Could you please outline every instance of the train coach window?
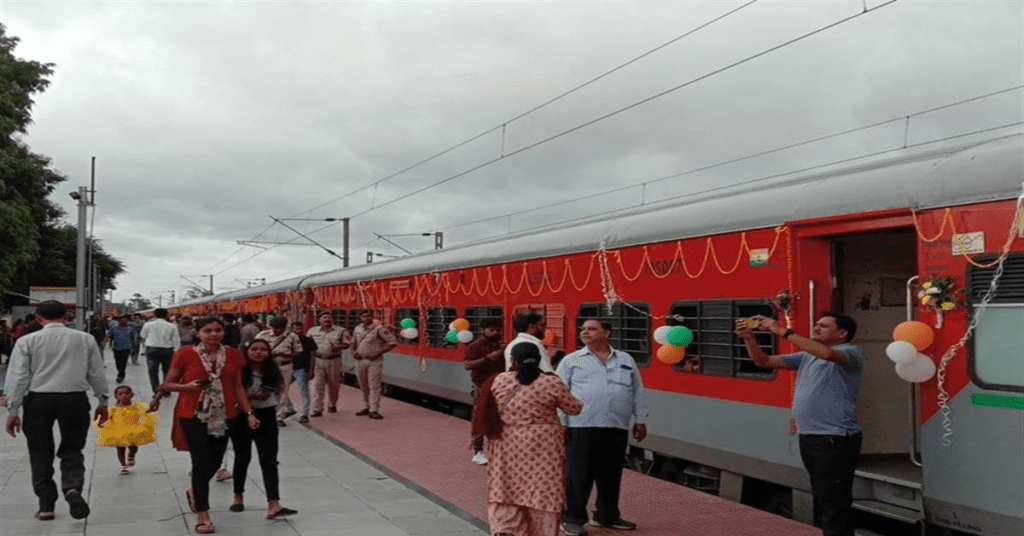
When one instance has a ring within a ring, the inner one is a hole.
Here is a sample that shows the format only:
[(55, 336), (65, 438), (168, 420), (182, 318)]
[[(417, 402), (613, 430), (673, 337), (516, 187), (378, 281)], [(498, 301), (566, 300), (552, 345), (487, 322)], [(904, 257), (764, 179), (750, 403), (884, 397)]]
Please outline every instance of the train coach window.
[[(1024, 368), (1020, 367), (1024, 359), (1024, 333), (1021, 328), (1024, 324), (1024, 253), (1010, 253), (1003, 264), (1003, 273), (989, 302), (983, 308), (980, 303), (990, 287), (996, 268), (981, 268), (973, 266), (968, 267), (967, 279), (973, 305), (970, 310), (971, 318), (978, 318), (975, 336), (971, 340), (968, 363), (969, 371), (973, 383), (985, 389), (1023, 392), (1024, 388)], [(980, 256), (975, 260), (984, 263), (995, 260), (994, 255)]]
[(630, 354), (640, 367), (649, 364), (651, 356), (650, 347), (650, 335), (651, 331), (650, 308), (647, 303), (639, 302), (631, 302), (624, 304), (620, 302), (612, 306), (610, 316), (606, 303), (580, 305), (576, 320), (577, 335), (576, 340), (577, 348), (585, 347), (578, 335), (579, 329), (587, 319), (597, 319), (608, 322), (612, 327), (612, 333), (609, 343), (613, 348), (624, 351)]
[[(362, 323), (361, 318), (361, 313), (367, 309), (361, 308), (356, 308), (348, 311), (348, 323), (346, 327), (351, 334), (356, 326)], [(372, 309), (374, 312), (374, 316), (375, 320), (379, 320), (387, 326), (386, 310), (380, 309)]]
[[(550, 342), (546, 346), (562, 350), (566, 349), (566, 317), (564, 304), (558, 303), (535, 303), (531, 304), (519, 304), (513, 307), (513, 324), (515, 317), (521, 314), (532, 312), (540, 313), (545, 316), (546, 329), (551, 335)], [(505, 334), (505, 338), (510, 340), (516, 336), (513, 327), (510, 333)]]
[(340, 327), (344, 329), (348, 329), (346, 311), (343, 309), (336, 309), (331, 312), (335, 325)]
[[(687, 348), (687, 358), (672, 367), (679, 372), (692, 372), (746, 378), (763, 378), (772, 376), (774, 371), (757, 367), (749, 357), (743, 343), (734, 333), (734, 319), (758, 315), (771, 316), (773, 312), (770, 306), (759, 300), (706, 300), (673, 303), (666, 321), (666, 325), (684, 325), (692, 330), (695, 338)], [(775, 354), (775, 338), (773, 334), (757, 332), (756, 336), (760, 346), (769, 354)]]
[(449, 330), (449, 324), (458, 318), (458, 313), (456, 308), (452, 307), (436, 307), (427, 309), (427, 314), (424, 327), (427, 344), (434, 347), (443, 347), (454, 348), (458, 344), (447, 342), (446, 335)]
[(487, 318), (496, 318), (502, 321), (502, 325), (504, 325), (503, 309), (499, 306), (487, 305), (479, 305), (477, 306), (468, 306), (465, 311), (464, 317), (469, 321), (475, 338), (480, 336), (479, 326), (481, 321)]
[(396, 337), (399, 343), (408, 344), (417, 344), (419, 337), (408, 339), (402, 336), (403, 329), (401, 326), (401, 322), (405, 319), (411, 319), (416, 323), (415, 327), (420, 334), (423, 328), (420, 324), (419, 309), (417, 308), (397, 308), (395, 320), (396, 328)]

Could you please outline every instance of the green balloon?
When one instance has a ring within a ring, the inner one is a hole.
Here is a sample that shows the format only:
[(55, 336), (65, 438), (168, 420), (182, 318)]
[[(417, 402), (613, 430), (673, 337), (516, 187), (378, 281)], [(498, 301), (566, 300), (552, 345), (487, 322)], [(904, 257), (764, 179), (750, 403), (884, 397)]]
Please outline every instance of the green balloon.
[(458, 341), (458, 332), (453, 330), (446, 333), (446, 340), (451, 343), (457, 343)]
[(416, 327), (416, 321), (411, 318), (404, 318), (406, 319), (402, 319), (400, 323), (401, 327), (406, 328), (412, 328)]
[(684, 347), (690, 344), (693, 340), (693, 332), (685, 326), (673, 326), (666, 335), (666, 339), (669, 344), (676, 346)]

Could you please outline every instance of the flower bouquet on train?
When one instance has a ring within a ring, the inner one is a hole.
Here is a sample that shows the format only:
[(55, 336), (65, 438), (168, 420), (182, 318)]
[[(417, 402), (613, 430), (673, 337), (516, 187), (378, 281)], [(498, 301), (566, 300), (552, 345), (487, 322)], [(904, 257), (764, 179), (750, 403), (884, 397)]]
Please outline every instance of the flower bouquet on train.
[(928, 280), (917, 286), (917, 298), (923, 311), (934, 311), (936, 317), (935, 324), (935, 329), (941, 329), (943, 325), (943, 317), (945, 312), (954, 310), (966, 302), (966, 294), (963, 288), (956, 288), (951, 277), (939, 276), (933, 274)]
[(777, 316), (780, 312), (785, 319), (787, 328), (792, 328), (792, 322), (791, 318), (792, 308), (792, 304), (794, 297), (788, 288), (782, 288), (774, 296), (770, 296), (765, 298), (766, 303), (772, 307)]

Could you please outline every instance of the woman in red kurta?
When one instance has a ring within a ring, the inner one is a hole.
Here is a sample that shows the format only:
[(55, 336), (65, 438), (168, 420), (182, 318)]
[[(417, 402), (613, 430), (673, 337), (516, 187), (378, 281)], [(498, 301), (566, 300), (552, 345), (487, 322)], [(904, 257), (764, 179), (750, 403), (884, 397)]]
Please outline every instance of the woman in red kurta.
[(248, 416), (248, 425), (252, 428), (259, 426), (259, 420), (255, 417), (242, 384), (240, 371), (245, 361), (239, 350), (221, 345), (224, 330), (220, 320), (215, 317), (205, 317), (195, 322), (199, 344), (184, 347), (175, 354), (165, 379), (151, 405), (158, 408), (161, 393), (172, 391), (180, 392), (173, 415), (172, 442), (177, 449), (190, 451), (192, 466), (191, 485), (186, 492), (190, 506), (198, 515), (197, 533), (207, 534), (217, 531), (209, 516), (209, 482), (221, 464), (228, 440), (227, 423), (237, 415), (238, 405)]
[(522, 344), (514, 347), (512, 353), (519, 370), (494, 375), (490, 388), (494, 401), (498, 406), (502, 428), (500, 437), (488, 442), (489, 523), (493, 535), (554, 536), (560, 534), (560, 515), (565, 505), (565, 466), (564, 429), (555, 410), (559, 409), (570, 415), (580, 414), (583, 404), (554, 373), (540, 373), (540, 353), (535, 345)]

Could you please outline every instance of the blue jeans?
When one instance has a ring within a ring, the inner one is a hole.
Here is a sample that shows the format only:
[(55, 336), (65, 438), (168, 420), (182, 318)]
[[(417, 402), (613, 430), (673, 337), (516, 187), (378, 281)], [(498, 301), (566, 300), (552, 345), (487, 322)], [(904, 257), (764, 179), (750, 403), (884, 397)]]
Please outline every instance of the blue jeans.
[(306, 369), (297, 369), (292, 372), (294, 377), (299, 386), (302, 405), (302, 409), (299, 415), (308, 417), (310, 413), (310, 397), (308, 373)]

